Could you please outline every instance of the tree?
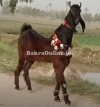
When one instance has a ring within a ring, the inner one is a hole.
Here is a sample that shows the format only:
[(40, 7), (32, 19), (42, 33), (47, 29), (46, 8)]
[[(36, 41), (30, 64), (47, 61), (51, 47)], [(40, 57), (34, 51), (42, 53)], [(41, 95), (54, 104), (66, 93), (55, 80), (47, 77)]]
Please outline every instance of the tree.
[(10, 14), (10, 12), (9, 1), (6, 1), (2, 4), (4, 4), (2, 9), (2, 13), (6, 14)]
[(90, 13), (84, 13), (83, 15), (83, 19), (89, 22), (91, 22), (93, 18), (92, 19), (92, 14)]
[(48, 7), (49, 6), (46, 6), (46, 12)]
[(99, 15), (98, 13), (94, 15), (93, 21), (99, 21), (100, 23), (100, 13)]
[(66, 12), (67, 10), (69, 1), (64, 2), (66, 3)]
[[(20, 2), (24, 2), (28, 3), (28, 2), (32, 3), (33, 1), (34, 0), (9, 0), (9, 3), (10, 11), (13, 15), (16, 9), (17, 3), (20, 1)], [(0, 3), (2, 7), (3, 5), (3, 0), (0, 0)]]
[(90, 10), (86, 7), (85, 10), (86, 13)]
[(50, 3), (49, 2), (50, 10), (51, 12), (51, 8), (52, 4)]

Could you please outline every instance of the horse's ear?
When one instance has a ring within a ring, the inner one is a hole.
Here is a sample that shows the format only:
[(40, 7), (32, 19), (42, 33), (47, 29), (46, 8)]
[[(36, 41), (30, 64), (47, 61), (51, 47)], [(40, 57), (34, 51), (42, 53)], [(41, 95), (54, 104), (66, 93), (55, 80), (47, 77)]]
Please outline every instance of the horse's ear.
[(71, 8), (71, 1), (68, 2), (70, 3), (68, 3), (70, 8)]
[(82, 4), (80, 1), (80, 9), (82, 5)]

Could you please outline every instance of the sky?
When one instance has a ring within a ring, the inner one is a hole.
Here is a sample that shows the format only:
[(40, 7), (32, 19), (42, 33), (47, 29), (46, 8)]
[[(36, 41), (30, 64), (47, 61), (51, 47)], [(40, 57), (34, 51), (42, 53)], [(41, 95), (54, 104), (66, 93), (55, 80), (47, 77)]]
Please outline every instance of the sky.
[[(34, 3), (29, 4), (31, 3), (18, 3), (18, 6), (26, 6), (24, 5), (29, 6), (30, 6), (34, 8), (34, 7), (38, 8), (42, 10), (46, 10), (46, 5), (49, 5), (47, 4), (52, 3), (52, 9), (55, 10), (65, 10), (66, 8), (66, 4), (64, 3), (68, 0), (34, 0)], [(84, 13), (84, 10), (87, 6), (89, 8), (89, 12), (93, 13), (91, 14), (99, 13), (100, 11), (100, 0), (70, 0), (72, 4), (79, 4), (79, 2), (82, 2), (82, 7), (81, 8)], [(49, 7), (48, 8), (49, 10)]]

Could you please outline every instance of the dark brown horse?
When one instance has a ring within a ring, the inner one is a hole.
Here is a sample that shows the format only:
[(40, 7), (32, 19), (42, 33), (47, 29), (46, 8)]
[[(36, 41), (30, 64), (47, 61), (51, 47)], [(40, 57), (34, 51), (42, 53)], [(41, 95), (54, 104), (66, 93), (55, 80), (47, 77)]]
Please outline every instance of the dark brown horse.
[[(60, 101), (59, 95), (60, 87), (61, 85), (64, 97), (64, 100), (66, 104), (70, 104), (71, 103), (68, 96), (66, 86), (66, 82), (64, 76), (64, 72), (65, 68), (69, 65), (72, 55), (73, 54), (69, 53), (72, 45), (72, 42), (73, 32), (75, 29), (74, 23), (77, 23), (76, 24), (80, 22), (80, 14), (81, 10), (79, 5), (75, 4), (71, 6), (71, 5), (69, 2), (70, 10), (69, 14), (65, 17), (65, 20), (62, 27), (61, 27), (59, 32), (59, 28), (56, 29), (54, 35), (53, 34), (50, 38), (46, 38), (37, 33), (31, 26), (32, 25), (28, 25), (24, 24), (22, 27), (21, 31), (21, 35), (18, 40), (18, 51), (19, 59), (17, 68), (15, 71), (15, 89), (19, 90), (19, 76), (21, 71), (23, 70), (24, 72), (24, 79), (28, 88), (28, 90), (32, 90), (31, 86), (31, 82), (29, 76), (29, 70), (31, 66), (32, 66), (35, 61), (42, 62), (48, 62), (53, 63), (54, 73), (55, 71), (57, 85), (56, 85), (54, 93), (55, 99), (55, 101)], [(44, 51), (53, 52), (54, 50), (54, 48), (56, 52), (60, 52), (67, 53), (66, 55), (35, 55), (27, 55), (27, 51), (34, 52), (46, 52)]]

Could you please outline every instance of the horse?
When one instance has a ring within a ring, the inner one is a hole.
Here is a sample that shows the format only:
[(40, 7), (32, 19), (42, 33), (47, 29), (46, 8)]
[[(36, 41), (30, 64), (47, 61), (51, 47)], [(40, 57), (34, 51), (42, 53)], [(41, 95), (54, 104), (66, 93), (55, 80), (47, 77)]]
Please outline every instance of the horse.
[[(19, 58), (18, 60), (18, 64), (15, 71), (14, 72), (15, 78), (14, 76), (15, 89), (18, 90), (20, 89), (19, 84), (19, 76), (22, 70), (24, 71), (23, 77), (28, 88), (27, 90), (33, 91), (32, 90), (31, 83), (29, 75), (29, 70), (34, 63), (36, 61), (41, 62), (52, 63), (53, 65), (55, 75), (56, 83), (57, 81), (56, 86), (53, 94), (54, 94), (55, 99), (53, 100), (60, 102), (59, 94), (60, 88), (61, 87), (62, 87), (63, 97), (64, 95), (64, 100), (65, 104), (71, 104), (71, 102), (69, 99), (69, 97), (67, 91), (67, 87), (66, 81), (64, 76), (64, 72), (65, 68), (69, 65), (71, 57), (72, 57), (72, 41), (73, 33), (75, 29), (75, 24), (78, 24), (80, 21), (81, 15), (80, 17), (81, 10), (81, 6), (77, 5), (79, 4), (73, 4), (71, 7), (71, 2), (69, 2), (70, 10), (70, 11), (67, 16), (66, 16), (62, 26), (59, 32), (59, 27), (55, 30), (53, 35), (50, 35), (52, 36), (48, 38), (44, 37), (35, 31), (30, 24), (23, 24), (22, 28), (21, 29), (21, 34), (18, 39), (18, 54)], [(50, 54), (52, 55), (38, 54), (39, 51), (40, 52), (45, 53), (46, 51), (49, 52), (56, 52), (60, 53), (62, 52), (64, 54)], [(29, 52), (36, 52), (37, 54), (27, 54), (27, 50)]]

